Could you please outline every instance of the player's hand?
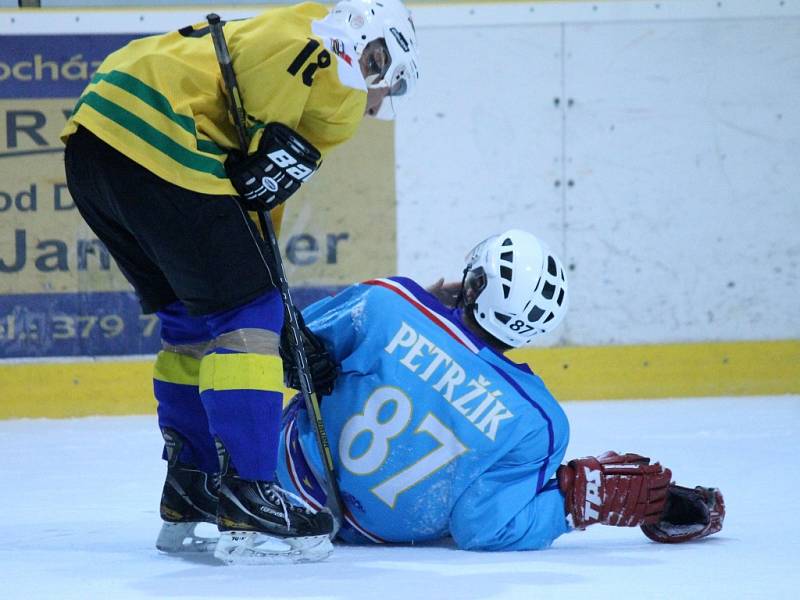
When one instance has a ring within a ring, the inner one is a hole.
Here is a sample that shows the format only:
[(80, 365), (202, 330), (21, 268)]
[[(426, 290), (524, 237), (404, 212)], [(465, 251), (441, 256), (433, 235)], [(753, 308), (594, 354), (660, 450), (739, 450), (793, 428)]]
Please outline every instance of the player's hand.
[[(328, 395), (332, 393), (338, 373), (338, 368), (322, 342), (305, 324), (302, 316), (298, 310), (297, 317), (300, 327), (313, 387), (318, 396)], [(297, 390), (301, 389), (299, 373), (292, 349), (290, 334), (284, 324), (279, 350), (284, 365), (284, 383), (287, 387)]]
[(725, 515), (725, 506), (723, 497), (719, 489), (699, 486), (691, 489), (671, 483), (668, 489), (667, 502), (658, 522), (640, 525), (642, 530), (651, 540), (662, 543), (679, 543), (698, 539), (719, 532), (722, 528)]
[(440, 278), (437, 282), (425, 289), (437, 298), (444, 305), (449, 308), (455, 307), (461, 292), (461, 282), (448, 282), (446, 283), (444, 278)]
[(244, 157), (237, 153), (231, 153), (225, 163), (225, 169), (244, 206), (249, 210), (270, 210), (284, 202), (294, 193), (314, 174), (321, 164), (321, 155), (315, 147), (292, 129), (280, 123), (268, 123), (265, 128), (257, 150), (254, 154)]
[(662, 467), (659, 463), (651, 464), (649, 458), (636, 454), (619, 454), (615, 452), (607, 452), (595, 457), (587, 457), (572, 460), (566, 465), (560, 466), (557, 471), (559, 486), (565, 497), (567, 515), (575, 528), (581, 529), (596, 523), (626, 527), (657, 523), (664, 510), (671, 473), (670, 469)]

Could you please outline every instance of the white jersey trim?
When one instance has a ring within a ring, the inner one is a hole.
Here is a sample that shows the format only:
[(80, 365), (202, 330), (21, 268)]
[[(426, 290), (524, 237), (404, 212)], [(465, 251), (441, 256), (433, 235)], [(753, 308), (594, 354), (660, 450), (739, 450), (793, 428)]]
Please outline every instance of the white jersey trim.
[(385, 278), (370, 280), (386, 287), (390, 287), (410, 301), (433, 321), (443, 328), (461, 343), (474, 353), (479, 353), (479, 349), (463, 332), (459, 327), (447, 318), (429, 308), (420, 300), (407, 288), (398, 282)]

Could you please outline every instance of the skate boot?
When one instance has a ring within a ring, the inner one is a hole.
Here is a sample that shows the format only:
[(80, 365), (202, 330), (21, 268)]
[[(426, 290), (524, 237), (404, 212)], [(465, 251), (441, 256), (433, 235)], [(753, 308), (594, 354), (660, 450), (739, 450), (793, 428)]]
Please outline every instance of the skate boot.
[(217, 440), (217, 449), (220, 455), (221, 475), (217, 521), (220, 535), (214, 554), (217, 559), (229, 564), (277, 564), (322, 561), (334, 551), (329, 537), (333, 530), (333, 517), (326, 511), (316, 513), (300, 504), (300, 500), (284, 490), (275, 482), (246, 480), (239, 477), (224, 447)]
[[(168, 553), (204, 553), (213, 551), (218, 538), (218, 533), (213, 526), (205, 526), (204, 523), (216, 524), (218, 477), (210, 475), (191, 466), (179, 462), (179, 458), (184, 442), (180, 435), (172, 429), (164, 428), (162, 434), (164, 438), (168, 461), (167, 474), (162, 493), (160, 512), (163, 523), (156, 544), (158, 550)], [(198, 527), (207, 530), (206, 536), (197, 531)]]

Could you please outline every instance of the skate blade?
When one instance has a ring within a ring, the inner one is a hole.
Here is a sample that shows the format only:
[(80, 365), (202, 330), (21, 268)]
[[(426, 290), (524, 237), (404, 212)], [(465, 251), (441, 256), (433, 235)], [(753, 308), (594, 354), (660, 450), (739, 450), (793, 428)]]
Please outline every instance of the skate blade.
[[(185, 554), (209, 553), (213, 552), (217, 543), (219, 533), (214, 525), (201, 522), (177, 523), (164, 522), (157, 538), (156, 547), (159, 551), (171, 554)], [(197, 529), (208, 529), (208, 535), (203, 535)]]
[(236, 565), (257, 565), (314, 562), (322, 561), (333, 553), (333, 545), (327, 535), (302, 537), (293, 537), (284, 538), (272, 536), (262, 533), (246, 531), (228, 531), (221, 533), (214, 552), (214, 556), (227, 564)]

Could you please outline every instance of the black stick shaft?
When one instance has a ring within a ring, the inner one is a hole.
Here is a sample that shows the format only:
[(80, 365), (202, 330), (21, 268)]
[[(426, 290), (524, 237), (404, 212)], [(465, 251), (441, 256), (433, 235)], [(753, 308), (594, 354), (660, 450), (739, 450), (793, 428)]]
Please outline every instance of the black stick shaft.
[[(334, 473), (333, 460), (321, 413), (317, 396), (313, 386), (296, 311), (284, 269), (279, 246), (272, 222), (265, 210), (258, 211), (259, 223), (273, 255), (273, 274), (278, 283), (282, 300), (285, 310), (295, 362), (298, 367), (301, 391), (307, 411), (313, 422), (318, 445), (325, 469), (327, 505), (337, 522), (336, 527), (340, 526), (344, 511)], [(217, 14), (213, 13), (206, 16), (226, 90), (228, 95), (229, 107), (233, 117), (241, 152), (247, 155), (249, 147), (249, 137), (246, 129), (245, 113), (230, 55), (224, 35), (220, 18)]]
[(236, 129), (240, 151), (247, 156), (249, 148), (249, 138), (246, 127), (246, 117), (234, 70), (232, 64), (232, 60), (224, 36), (221, 19), (216, 13), (207, 14), (207, 19), (218, 62), (228, 97), (228, 107), (232, 115)]

